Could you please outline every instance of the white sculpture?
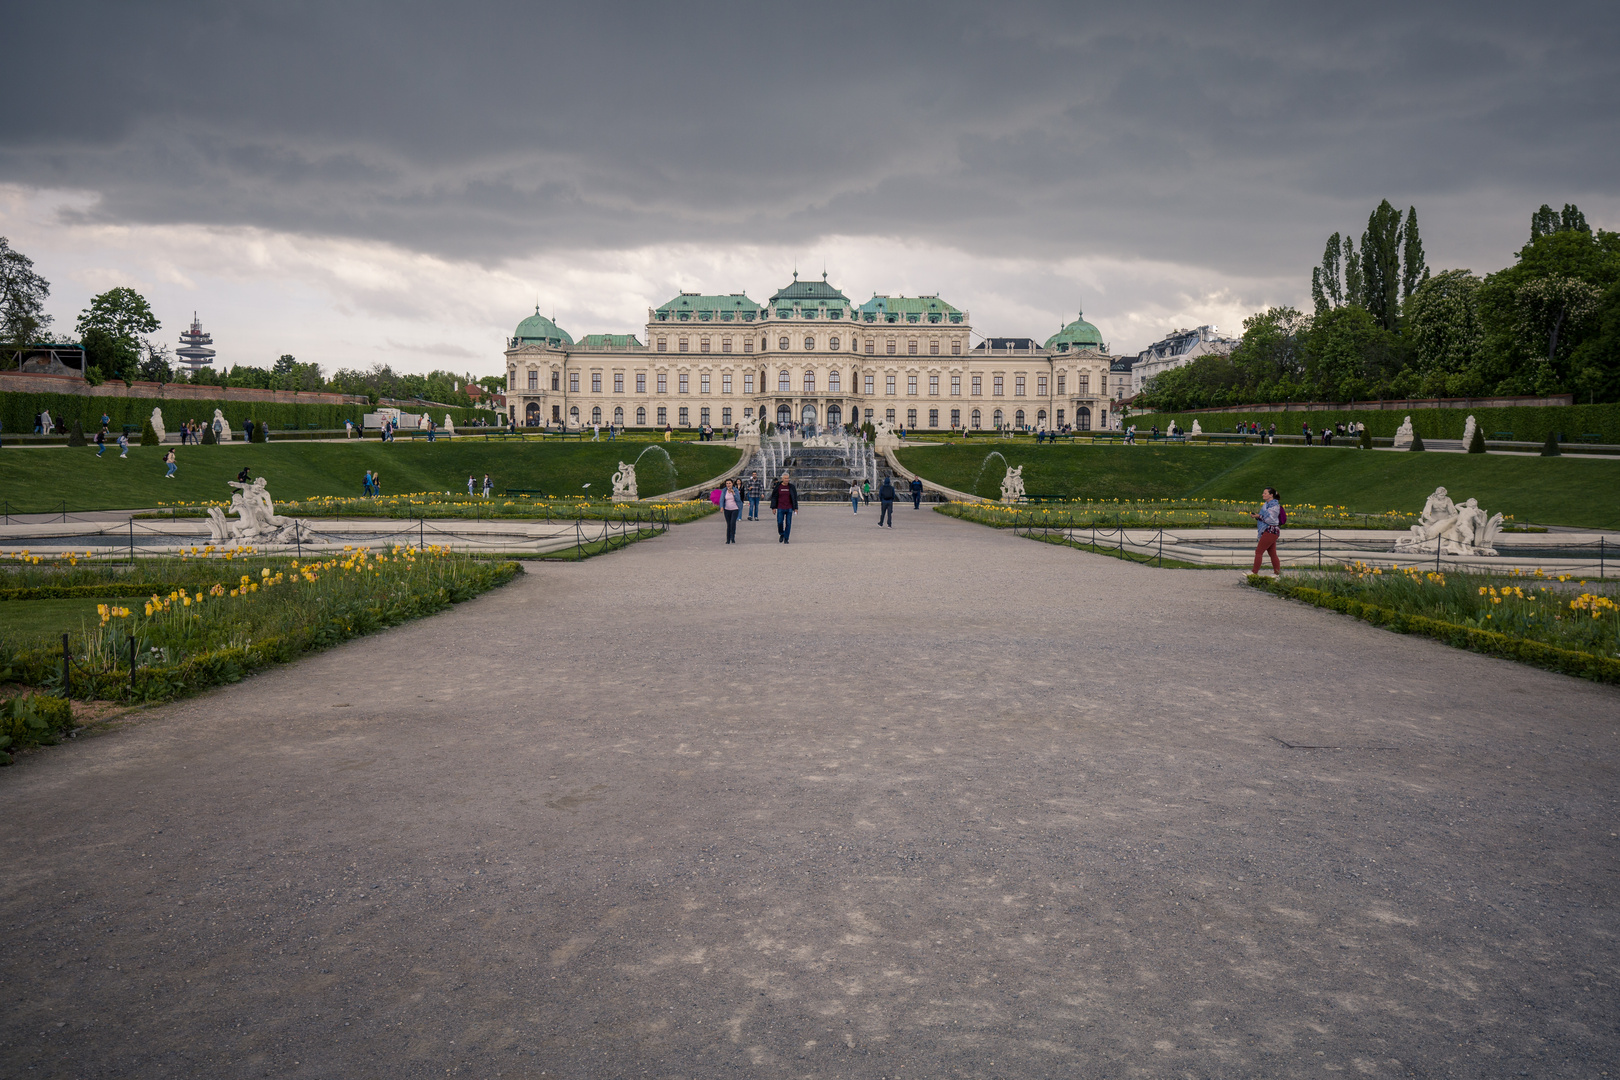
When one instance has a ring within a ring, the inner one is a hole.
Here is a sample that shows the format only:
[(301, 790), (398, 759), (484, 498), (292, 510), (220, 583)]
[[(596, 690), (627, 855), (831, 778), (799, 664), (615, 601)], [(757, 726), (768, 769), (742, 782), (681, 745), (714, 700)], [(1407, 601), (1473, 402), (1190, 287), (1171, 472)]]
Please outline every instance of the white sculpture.
[(1453, 555), (1495, 556), (1494, 541), (1504, 521), (1502, 513), (1489, 517), (1478, 507), (1477, 500), (1470, 498), (1460, 507), (1455, 504), (1444, 487), (1438, 487), (1427, 500), (1420, 516), (1420, 524), (1411, 527), (1411, 535), (1397, 540), (1394, 551), (1398, 553), (1441, 553)]
[(223, 416), (222, 410), (215, 408), (212, 424), (217, 442), (226, 443), (231, 440), (231, 427)]
[(1015, 467), (1009, 467), (1001, 484), (1001, 502), (1006, 503), (1013, 503), (1025, 501), (1026, 497), (1025, 489), (1022, 477), (1022, 465)]
[(758, 437), (760, 434), (760, 417), (751, 417), (743, 420), (737, 429), (737, 434), (739, 438), (752, 437)]
[(1195, 418), (1190, 432), (1191, 436), (1196, 437), (1200, 436), (1203, 434), (1199, 420)]
[(150, 418), (150, 422), (160, 442), (166, 440), (166, 431), (163, 418), (160, 407), (154, 407)]
[(1414, 436), (1412, 421), (1410, 415), (1407, 415), (1398, 429), (1394, 438), (1394, 449), (1410, 449)]
[(455, 430), (451, 414), (446, 412), (444, 422), (444, 429), (447, 435), (451, 436), (455, 436)]
[(874, 423), (875, 434), (874, 447), (881, 448), (898, 445), (899, 441), (895, 429), (884, 419), (876, 419)]
[(1463, 437), (1463, 443), (1465, 450), (1470, 446), (1474, 437), (1477, 427), (1476, 419), (1473, 415), (1469, 415), (1466, 419)]
[[(265, 478), (259, 476), (251, 484), (231, 480), (228, 485), (236, 490), (226, 511), (210, 506), (208, 514), (212, 542), (217, 544), (234, 543), (290, 543), (313, 538), (307, 524), (300, 520), (277, 515), (267, 491)], [(227, 513), (235, 513), (239, 520), (232, 522), (227, 519)]]
[(634, 501), (638, 499), (637, 482), (634, 464), (629, 464), (620, 460), (618, 470), (612, 476), (613, 493), (611, 497), (613, 501)]
[(425, 412), (420, 417), (417, 426), (418, 430), (427, 430), (431, 424), (431, 420), (429, 414)]
[(1175, 420), (1170, 420), (1167, 431), (1167, 435), (1172, 437), (1178, 434), (1178, 428)]

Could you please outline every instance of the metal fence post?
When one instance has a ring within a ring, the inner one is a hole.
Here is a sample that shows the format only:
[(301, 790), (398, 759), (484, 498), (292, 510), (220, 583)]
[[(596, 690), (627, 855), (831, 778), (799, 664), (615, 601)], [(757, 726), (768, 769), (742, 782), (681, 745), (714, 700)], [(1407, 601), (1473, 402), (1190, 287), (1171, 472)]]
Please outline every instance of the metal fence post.
[(70, 669), (71, 657), (69, 647), (69, 636), (66, 632), (62, 634), (62, 696), (64, 700), (70, 700)]
[(128, 541), (129, 559), (132, 566), (134, 559), (133, 530), (133, 516), (129, 521), (129, 532)]
[(136, 640), (134, 636), (130, 635), (128, 640), (130, 657), (130, 691), (133, 696), (136, 686), (136, 669), (137, 663), (136, 644)]
[(1600, 536), (1599, 542), (1600, 552), (1600, 579), (1605, 575), (1605, 537)]
[(1158, 565), (1161, 569), (1163, 564), (1162, 562), (1163, 534), (1162, 526), (1158, 535)]
[(1322, 569), (1323, 555), (1323, 541), (1321, 528), (1317, 529), (1318, 537), (1318, 569)]

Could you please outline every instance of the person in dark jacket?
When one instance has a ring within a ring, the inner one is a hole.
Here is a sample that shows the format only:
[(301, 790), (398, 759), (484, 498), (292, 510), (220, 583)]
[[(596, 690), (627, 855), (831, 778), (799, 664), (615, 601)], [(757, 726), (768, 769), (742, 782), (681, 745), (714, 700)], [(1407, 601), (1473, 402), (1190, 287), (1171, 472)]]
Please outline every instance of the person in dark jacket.
[(914, 509), (920, 509), (920, 502), (924, 489), (922, 481), (918, 478), (914, 477), (911, 481), (909, 487), (910, 493), (913, 501)]
[(758, 472), (752, 472), (744, 487), (744, 492), (748, 502), (749, 512), (746, 520), (755, 521), (759, 519), (759, 505), (763, 492)]
[(769, 506), (777, 512), (777, 521), (780, 543), (789, 543), (792, 523), (799, 504), (796, 486), (790, 482), (789, 474), (784, 472), (774, 487), (770, 499)]
[(890, 476), (885, 476), (879, 489), (880, 511), (879, 527), (883, 527), (886, 520), (888, 528), (893, 528), (893, 510), (896, 497), (896, 492)]

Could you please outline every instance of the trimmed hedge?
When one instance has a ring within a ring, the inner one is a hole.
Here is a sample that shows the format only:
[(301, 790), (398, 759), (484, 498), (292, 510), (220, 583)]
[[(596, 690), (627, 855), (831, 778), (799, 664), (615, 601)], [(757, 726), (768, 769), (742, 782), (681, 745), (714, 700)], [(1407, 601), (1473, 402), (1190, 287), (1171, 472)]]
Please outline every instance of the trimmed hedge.
[(1162, 429), (1173, 419), (1182, 429), (1189, 429), (1196, 418), (1204, 431), (1217, 435), (1229, 430), (1239, 422), (1257, 422), (1264, 428), (1275, 422), (1279, 435), (1299, 435), (1301, 424), (1308, 421), (1315, 432), (1332, 423), (1360, 421), (1374, 437), (1392, 438), (1406, 415), (1412, 416), (1414, 432), (1428, 439), (1461, 440), (1467, 416), (1473, 415), (1486, 440), (1496, 441), (1496, 432), (1512, 432), (1514, 441), (1541, 443), (1551, 434), (1560, 434), (1566, 442), (1575, 442), (1583, 435), (1595, 433), (1604, 444), (1620, 444), (1620, 404), (1596, 404), (1592, 405), (1370, 410), (1349, 408), (1326, 411), (1280, 411), (1232, 413), (1140, 413), (1130, 419), (1138, 424), (1158, 424)]
[(1334, 595), (1306, 586), (1297, 586), (1275, 579), (1251, 574), (1247, 580), (1253, 586), (1272, 593), (1343, 613), (1395, 632), (1429, 637), (1454, 647), (1511, 660), (1599, 682), (1620, 683), (1620, 660), (1572, 650), (1496, 632), (1453, 624), (1432, 618)]
[[(190, 399), (101, 397), (67, 394), (0, 391), (0, 423), (6, 432), (32, 432), (35, 414), (48, 410), (54, 420), (81, 423), (85, 431), (99, 430), (100, 416), (109, 415), (114, 433), (125, 423), (139, 428), (149, 420), (153, 407), (161, 407), (168, 430), (177, 431), (182, 420), (211, 421), (215, 409), (220, 409), (234, 430), (240, 431), (245, 421), (267, 422), (278, 430), (292, 424), (302, 429), (311, 423), (324, 430), (341, 429), (347, 419), (359, 427), (365, 413), (373, 411), (372, 406)], [(439, 420), (447, 410), (458, 425), (491, 415), (489, 410), (432, 407), (429, 411)]]
[(11, 752), (55, 743), (74, 726), (71, 703), (63, 699), (38, 695), (20, 695), (0, 703), (0, 765), (12, 763)]

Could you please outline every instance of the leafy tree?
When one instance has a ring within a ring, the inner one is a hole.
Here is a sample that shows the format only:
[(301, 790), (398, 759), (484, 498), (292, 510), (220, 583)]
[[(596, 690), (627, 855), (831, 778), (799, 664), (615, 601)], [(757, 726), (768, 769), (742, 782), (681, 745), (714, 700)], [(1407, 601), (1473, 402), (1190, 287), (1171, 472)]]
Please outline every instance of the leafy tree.
[(1419, 231), (1414, 207), (1409, 206), (1408, 214), (1403, 228), (1402, 279), (1402, 290), (1401, 294), (1403, 306), (1420, 283), (1428, 279), (1429, 272)]
[(1581, 345), (1571, 351), (1570, 362), (1571, 370), (1569, 387), (1578, 395), (1577, 399), (1592, 402), (1620, 402), (1620, 283), (1607, 289), (1589, 324), (1591, 331)]
[(171, 360), (172, 355), (168, 345), (155, 345), (146, 341), (146, 358), (139, 363), (139, 374), (142, 379), (164, 383), (172, 381), (174, 372)]
[(1363, 305), (1382, 329), (1394, 329), (1398, 316), (1399, 292), (1401, 281), (1400, 253), (1402, 232), (1400, 215), (1386, 199), (1369, 215), (1367, 231), (1361, 237), (1361, 270), (1364, 277)]
[(1302, 348), (1308, 385), (1319, 399), (1344, 401), (1368, 398), (1399, 371), (1401, 356), (1399, 346), (1393, 335), (1381, 328), (1370, 312), (1356, 306), (1344, 306), (1314, 320)]
[[(1424, 376), (1437, 374), (1443, 378), (1469, 371), (1480, 359), (1484, 332), (1480, 323), (1478, 294), (1483, 281), (1468, 270), (1446, 270), (1419, 283), (1404, 306), (1407, 336), (1416, 370)], [(1434, 396), (1440, 396), (1446, 390), (1443, 380)]]
[[(1479, 295), (1481, 320), (1486, 336), (1486, 358), (1480, 369), (1487, 384), (1500, 393), (1548, 393), (1573, 388), (1574, 357), (1591, 331), (1602, 332), (1602, 297), (1620, 281), (1620, 234), (1563, 228), (1538, 236), (1519, 251), (1516, 264), (1487, 277)], [(1597, 373), (1589, 371), (1584, 374), (1588, 384)]]
[(33, 270), (32, 260), (10, 247), (6, 237), (0, 237), (0, 340), (7, 344), (22, 345), (38, 341), (49, 328), (52, 318), (42, 309), (50, 290), (49, 283)]
[(1543, 204), (1532, 216), (1531, 235), (1532, 242), (1542, 236), (1551, 235), (1561, 231), (1591, 232), (1582, 212), (1573, 204), (1566, 204), (1561, 213), (1552, 210), (1547, 204)]
[(1341, 267), (1341, 236), (1336, 231), (1328, 238), (1320, 267), (1313, 268), (1311, 289), (1316, 314), (1321, 315), (1332, 308), (1340, 306), (1344, 303), (1344, 292)]
[(132, 381), (138, 374), (138, 365), (146, 350), (142, 336), (156, 331), (161, 325), (144, 297), (129, 287), (117, 287), (92, 298), (91, 304), (79, 316), (76, 327), (89, 361), (105, 372)]

